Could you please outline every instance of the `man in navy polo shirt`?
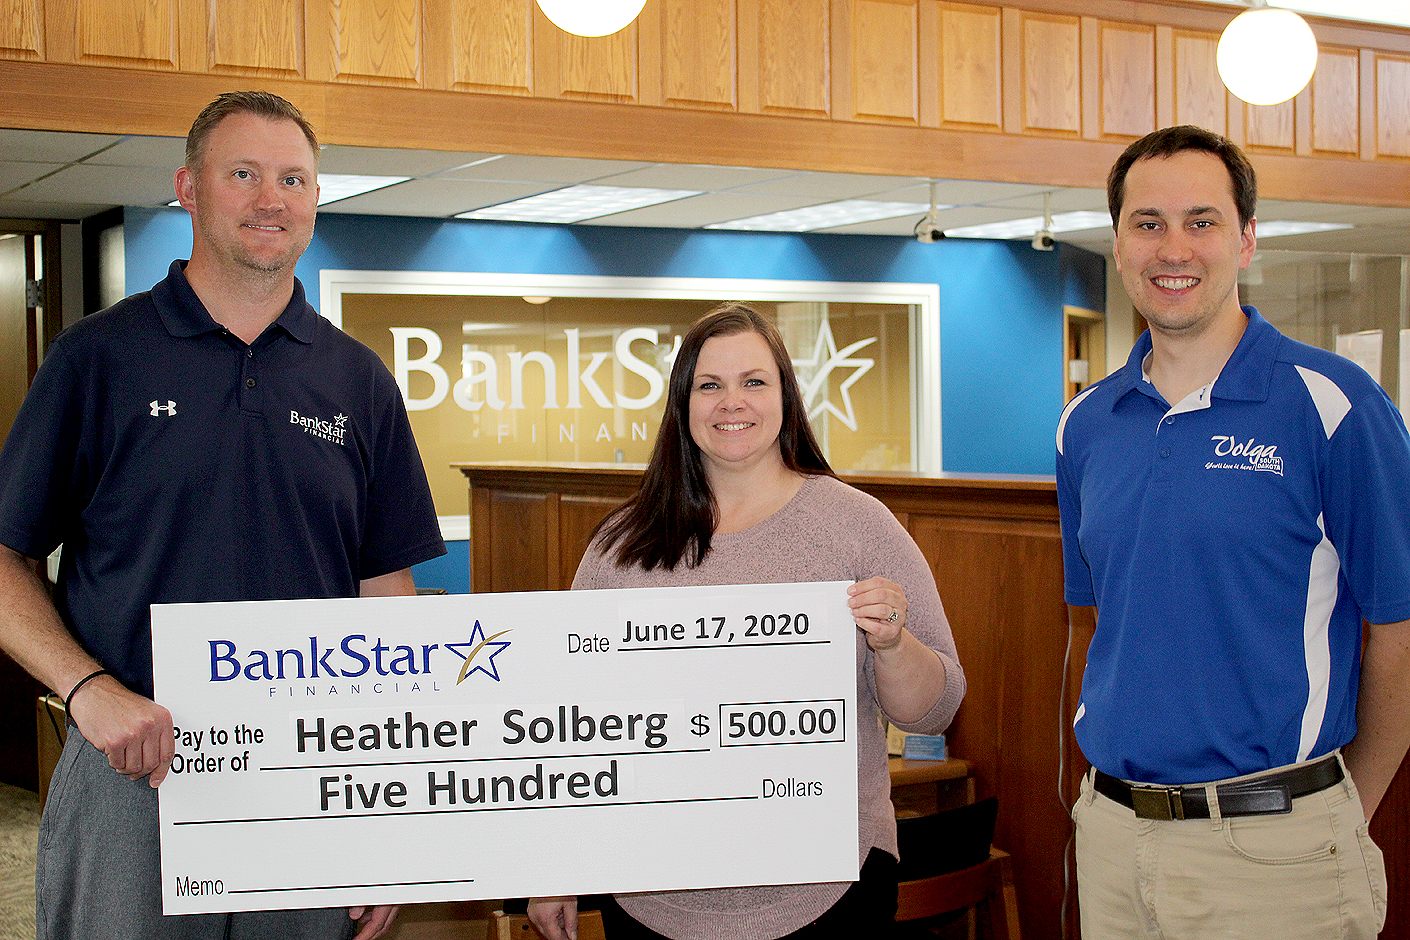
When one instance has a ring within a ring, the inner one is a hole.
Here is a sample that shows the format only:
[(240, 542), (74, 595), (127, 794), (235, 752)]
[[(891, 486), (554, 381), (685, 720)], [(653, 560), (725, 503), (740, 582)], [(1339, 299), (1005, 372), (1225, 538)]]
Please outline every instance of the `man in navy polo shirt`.
[(1075, 734), (1092, 767), (1074, 809), (1083, 938), (1370, 938), (1385, 924), (1386, 883), (1381, 854), (1366, 830), (1410, 743), (1410, 441), (1400, 415), (1374, 380), (1345, 358), (1285, 338), (1253, 308), (1239, 304), (1237, 278), (1255, 252), (1255, 177), (1247, 157), (1223, 137), (1189, 126), (1159, 130), (1130, 146), (1110, 172), (1108, 190), (1118, 271), (1136, 308), (1150, 324), (1123, 368), (1071, 400), (1057, 429), (1057, 478), (1065, 557), (1065, 594), (1079, 628), (1073, 648), (1088, 650)]
[[(307, 303), (293, 268), (311, 239), (317, 202), (317, 140), (297, 108), (273, 94), (242, 92), (220, 96), (195, 120), (174, 186), (194, 225), (191, 260), (174, 263), (163, 282), (67, 329), (51, 346), (0, 455), (0, 646), (47, 686), (64, 695), (72, 727), (53, 778), (41, 828), (36, 890), (39, 940), (122, 938), (374, 938), (384, 934), (396, 912), (392, 907), (162, 917), (156, 794), (173, 758), (172, 717), (151, 695), (150, 603), (341, 597), (415, 593), (409, 566), (445, 552), (429, 490), (395, 381), (372, 353), (321, 318)], [(52, 603), (34, 568), (61, 543), (64, 549)]]

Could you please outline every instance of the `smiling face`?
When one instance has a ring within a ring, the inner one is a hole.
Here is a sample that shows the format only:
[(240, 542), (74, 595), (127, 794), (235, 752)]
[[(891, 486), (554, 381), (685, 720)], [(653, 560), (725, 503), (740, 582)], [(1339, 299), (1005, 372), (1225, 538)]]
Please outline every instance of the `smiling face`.
[(775, 360), (767, 342), (757, 333), (751, 331), (712, 337), (702, 345), (696, 364), (690, 397), (689, 420), (691, 437), (700, 449), (707, 475), (724, 470), (747, 469), (769, 460), (783, 466), (778, 443), (783, 411), (781, 385)]
[(295, 123), (242, 112), (225, 117), (211, 132), (198, 167), (179, 169), (176, 178), (177, 195), (183, 207), (192, 215), (194, 234), (192, 263), (234, 273), (271, 276), (289, 274), (312, 238), (318, 193), (316, 159), (306, 137)]
[(1215, 323), (1241, 316), (1237, 290), (1237, 272), (1249, 266), (1255, 245), (1253, 220), (1241, 228), (1228, 171), (1220, 158), (1207, 152), (1187, 149), (1168, 157), (1143, 159), (1130, 166), (1114, 244), (1116, 264), (1132, 302), (1150, 324), (1153, 332), (1171, 336), (1195, 336)]

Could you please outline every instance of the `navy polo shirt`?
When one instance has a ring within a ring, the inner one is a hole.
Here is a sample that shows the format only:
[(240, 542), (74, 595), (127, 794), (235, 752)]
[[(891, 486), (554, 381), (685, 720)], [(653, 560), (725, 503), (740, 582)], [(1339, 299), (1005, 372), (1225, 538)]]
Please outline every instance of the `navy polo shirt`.
[(1400, 416), (1377, 383), (1349, 360), (1286, 338), (1249, 306), (1247, 330), (1216, 381), (1171, 407), (1142, 374), (1151, 339), (1143, 335), (1124, 368), (1072, 399), (1059, 425), (1057, 467), (1068, 604), (1098, 608), (1075, 731), (1084, 753), (1097, 768), (1120, 778), (1162, 784), (1204, 782), (1261, 771), (1323, 755), (1354, 737), (1362, 618), (1381, 624), (1410, 618), (1410, 437)]
[(150, 603), (348, 597), (359, 594), (359, 581), (402, 569), (445, 552), (426, 478), (396, 383), (376, 355), (320, 317), (306, 302), (301, 283), (278, 320), (248, 346), (211, 319), (184, 277), (184, 262), (174, 262), (165, 281), (61, 332), (51, 346), (0, 455), (0, 543), (34, 559), (65, 545), (54, 601), (70, 630), (96, 658), (136, 691), (151, 696)]

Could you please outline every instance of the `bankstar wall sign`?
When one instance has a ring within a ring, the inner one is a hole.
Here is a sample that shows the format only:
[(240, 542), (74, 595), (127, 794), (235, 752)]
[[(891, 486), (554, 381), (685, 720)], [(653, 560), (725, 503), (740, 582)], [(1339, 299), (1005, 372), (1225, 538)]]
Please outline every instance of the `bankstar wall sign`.
[(383, 357), (401, 389), (439, 506), (459, 509), (464, 499), (463, 479), (449, 465), (476, 461), (645, 463), (656, 438), (669, 376), (683, 335), (697, 318), (725, 299), (748, 301), (776, 323), (789, 351), (813, 429), (834, 468), (844, 471), (939, 470), (938, 296), (935, 285), (870, 285), (697, 280), (541, 277), (510, 282), (504, 276), (324, 271), (322, 313)]

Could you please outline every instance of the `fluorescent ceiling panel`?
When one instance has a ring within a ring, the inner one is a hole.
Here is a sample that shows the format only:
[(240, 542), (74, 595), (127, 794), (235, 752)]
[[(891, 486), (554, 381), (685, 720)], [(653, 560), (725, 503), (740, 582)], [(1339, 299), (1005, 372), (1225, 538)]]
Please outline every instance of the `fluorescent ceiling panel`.
[(318, 205), (322, 205), (380, 189), (406, 181), (410, 177), (331, 174), (320, 174), (318, 178), (320, 189)]
[[(924, 215), (931, 207), (926, 203), (881, 202), (865, 200), (844, 200), (820, 205), (771, 213), (707, 225), (708, 229), (793, 232), (809, 231), (914, 214)], [(951, 206), (938, 206), (937, 209), (947, 209)]]
[(1352, 224), (1338, 223), (1286, 221), (1258, 221), (1255, 228), (1256, 236), (1260, 239), (1289, 235), (1349, 229), (1353, 228)]
[[(948, 237), (1002, 239), (1031, 237), (1043, 227), (1044, 217), (1038, 216), (1027, 218), (949, 229), (945, 233)], [(1111, 219), (1107, 213), (1091, 211), (1078, 211), (1053, 215), (1049, 232), (1056, 233), (1110, 227)]]
[(552, 223), (573, 223), (697, 195), (697, 190), (670, 190), (589, 185), (576, 185), (517, 200), (458, 214), (455, 218), (489, 220), (520, 221)]

